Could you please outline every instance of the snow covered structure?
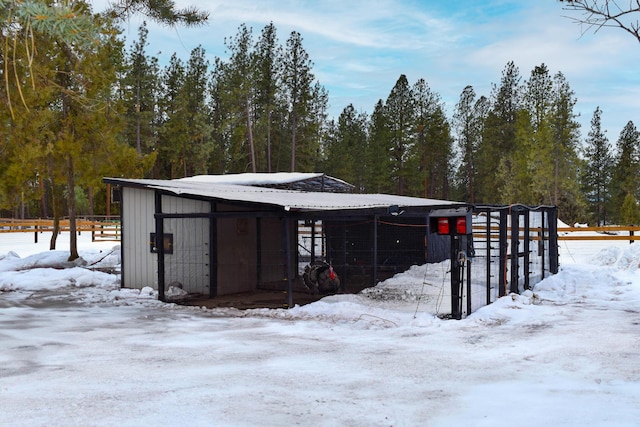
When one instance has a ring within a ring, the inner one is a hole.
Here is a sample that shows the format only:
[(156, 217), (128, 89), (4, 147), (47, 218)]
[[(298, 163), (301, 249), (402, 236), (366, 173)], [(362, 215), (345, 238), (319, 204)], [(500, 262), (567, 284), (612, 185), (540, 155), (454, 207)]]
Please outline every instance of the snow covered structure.
[[(161, 299), (165, 299), (165, 291), (172, 284), (179, 284), (186, 292), (211, 297), (266, 289), (286, 291), (287, 305), (292, 307), (295, 284), (302, 283), (300, 266), (316, 260), (326, 261), (334, 267), (344, 290), (355, 292), (414, 264), (426, 262), (429, 219), (432, 214), (470, 215), (471, 207), (467, 203), (381, 194), (356, 194), (349, 183), (322, 174), (249, 174), (194, 177), (170, 180), (104, 178), (104, 183), (121, 188), (122, 250), (122, 286), (132, 288), (155, 287)], [(305, 245), (306, 259), (297, 249)], [(306, 243), (302, 236), (304, 227)]]

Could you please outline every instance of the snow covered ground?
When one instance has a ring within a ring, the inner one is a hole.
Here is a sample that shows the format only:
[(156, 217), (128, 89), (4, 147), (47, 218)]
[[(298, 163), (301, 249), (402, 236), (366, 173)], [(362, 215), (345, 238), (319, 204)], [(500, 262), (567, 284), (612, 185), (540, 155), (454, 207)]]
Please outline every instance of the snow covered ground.
[[(561, 242), (561, 272), (537, 284), (532, 292), (508, 296), (460, 321), (442, 320), (411, 298), (386, 301), (361, 295), (332, 296), (306, 306), (285, 310), (204, 309), (160, 303), (151, 289), (140, 291), (119, 289), (118, 276), (100, 271), (119, 263), (119, 249), (112, 243), (91, 243), (89, 234), (81, 236), (80, 251), (85, 265), (65, 265), (67, 236), (58, 239), (61, 251), (47, 252), (47, 237), (34, 244), (32, 234), (0, 234), (0, 426), (271, 426), (294, 425), (363, 426), (640, 426), (640, 243), (616, 242)], [(414, 276), (414, 290), (423, 286), (419, 270), (380, 285), (392, 287), (394, 280), (406, 283)]]

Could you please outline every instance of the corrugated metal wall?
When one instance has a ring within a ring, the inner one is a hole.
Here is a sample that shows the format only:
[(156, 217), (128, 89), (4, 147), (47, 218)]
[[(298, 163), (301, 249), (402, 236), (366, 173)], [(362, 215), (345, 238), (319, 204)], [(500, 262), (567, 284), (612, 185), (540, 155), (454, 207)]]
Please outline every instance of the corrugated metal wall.
[(122, 283), (124, 287), (140, 289), (147, 286), (157, 289), (157, 255), (149, 251), (150, 233), (155, 231), (154, 212), (154, 193), (148, 190), (126, 187), (122, 187), (122, 218), (123, 226), (122, 249)]
[[(154, 191), (125, 187), (123, 191), (123, 223), (126, 230), (123, 235), (122, 249), (123, 265), (123, 286), (140, 289), (147, 286), (157, 289), (157, 254), (151, 252), (151, 233), (155, 233), (155, 219)], [(165, 283), (167, 287), (174, 281), (180, 282), (184, 290), (190, 292), (208, 294), (210, 282), (209, 273), (209, 220), (204, 218), (165, 219), (164, 226), (165, 235), (171, 235), (173, 242), (172, 254), (165, 254)], [(169, 196), (162, 196), (163, 213), (189, 213), (210, 211), (210, 204), (207, 202)]]

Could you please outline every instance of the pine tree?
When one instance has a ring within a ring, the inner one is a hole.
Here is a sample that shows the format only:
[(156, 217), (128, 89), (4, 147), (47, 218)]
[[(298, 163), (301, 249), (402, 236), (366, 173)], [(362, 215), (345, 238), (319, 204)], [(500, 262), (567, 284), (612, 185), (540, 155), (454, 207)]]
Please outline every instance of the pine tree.
[(385, 110), (386, 122), (388, 127), (390, 140), (390, 152), (392, 160), (392, 177), (395, 181), (395, 193), (401, 195), (406, 194), (409, 177), (415, 169), (411, 171), (411, 167), (416, 165), (408, 164), (408, 160), (414, 155), (415, 145), (415, 135), (413, 131), (413, 127), (415, 122), (415, 111), (413, 101), (414, 99), (406, 75), (402, 74), (399, 78), (390, 93), (385, 103)]
[[(108, 76), (114, 76), (112, 63), (104, 62), (104, 49), (110, 50), (118, 33), (111, 20), (123, 15), (94, 15), (88, 3), (84, 1), (51, 2), (47, 1), (10, 1), (0, 4), (0, 27), (7, 42), (3, 44), (3, 59), (18, 58), (11, 50), (22, 50), (19, 60), (25, 67), (5, 65), (4, 69), (12, 69), (13, 75), (4, 72), (6, 90), (2, 95), (12, 120), (16, 117), (16, 105), (22, 105), (26, 112), (42, 110), (39, 122), (51, 119), (45, 148), (42, 152), (41, 168), (46, 169), (52, 190), (54, 217), (54, 232), (50, 247), (54, 248), (59, 219), (62, 214), (62, 187), (66, 186), (66, 208), (70, 223), (70, 260), (78, 259), (76, 228), (76, 184), (82, 184), (83, 163), (81, 155), (98, 139), (109, 139), (105, 134), (92, 135), (92, 131), (84, 126), (88, 122), (99, 123), (100, 115), (109, 108), (114, 83)], [(116, 6), (125, 5), (121, 10), (125, 15), (136, 7), (162, 22), (172, 24), (179, 22), (194, 24), (202, 22), (207, 17), (194, 9), (176, 9), (172, 1), (151, 2), (147, 0), (114, 2)], [(111, 122), (104, 132), (117, 129)], [(13, 78), (19, 83), (14, 86), (9, 82)], [(43, 92), (33, 96), (24, 92)], [(28, 103), (36, 98), (39, 105)], [(42, 183), (42, 176), (38, 172), (38, 180)], [(113, 61), (114, 55), (105, 55)]]
[(531, 204), (539, 204), (537, 191), (542, 192), (546, 191), (547, 183), (541, 188), (536, 188), (534, 181), (538, 173), (544, 173), (541, 168), (547, 158), (543, 145), (546, 140), (545, 136), (546, 132), (536, 133), (534, 129), (534, 121), (529, 110), (525, 109), (519, 109), (516, 114), (514, 144), (510, 152), (501, 159), (500, 179), (502, 183), (499, 201), (504, 204), (518, 203)]
[(210, 115), (206, 96), (209, 73), (208, 69), (209, 65), (205, 58), (205, 50), (200, 45), (192, 50), (185, 72), (185, 78), (183, 90), (185, 96), (187, 128), (188, 144), (185, 152), (186, 176), (208, 173), (208, 161), (213, 150), (213, 144), (211, 136), (209, 121)]
[[(311, 113), (314, 94), (314, 83), (315, 78), (312, 72), (313, 64), (302, 44), (302, 37), (299, 33), (294, 31), (287, 40), (283, 65), (283, 85), (284, 95), (288, 105), (288, 122), (290, 137), (290, 172), (297, 171), (297, 160), (298, 153), (301, 149), (300, 145), (310, 145), (304, 151), (313, 152), (312, 139), (316, 130), (312, 127), (317, 124)], [(310, 159), (305, 159), (308, 165)]]
[(457, 137), (457, 145), (460, 156), (459, 166), (457, 175), (460, 186), (465, 189), (458, 192), (465, 194), (464, 200), (474, 204), (474, 188), (475, 163), (474, 161), (478, 144), (478, 135), (476, 131), (474, 111), (473, 107), (476, 95), (473, 87), (469, 85), (464, 88), (456, 105), (453, 118), (453, 122)]
[(457, 189), (456, 193), (460, 195), (460, 200), (464, 200), (470, 203), (475, 203), (475, 179), (477, 166), (476, 164), (477, 152), (481, 143), (482, 133), (482, 129), (488, 108), (488, 102), (487, 98), (483, 97), (476, 99), (476, 94), (472, 86), (466, 86), (461, 94), (454, 113), (453, 122), (457, 137), (457, 144), (460, 160), (457, 172)]
[(554, 97), (552, 77), (546, 65), (542, 64), (533, 68), (529, 79), (525, 83), (522, 89), (523, 111), (518, 115), (517, 127), (516, 148), (512, 155), (514, 159), (513, 182), (517, 201), (530, 204), (552, 204), (554, 192), (554, 148), (551, 118)]
[(638, 203), (638, 199), (631, 193), (627, 193), (623, 201), (620, 211), (619, 215), (621, 224), (630, 225), (638, 225), (640, 222), (640, 211)]
[(592, 216), (598, 226), (606, 223), (607, 217), (606, 207), (610, 197), (608, 189), (611, 177), (612, 157), (610, 145), (601, 127), (601, 118), (602, 112), (598, 106), (593, 115), (591, 122), (591, 128), (586, 139), (585, 156), (586, 163), (582, 179), (583, 188), (587, 197)]
[[(90, 196), (98, 185), (95, 172), (109, 170), (108, 165), (112, 158), (125, 151), (121, 145), (117, 143), (117, 134), (121, 129), (113, 105), (115, 105), (112, 95), (116, 77), (116, 64), (122, 61), (122, 44), (112, 35), (90, 49), (80, 49), (58, 44), (62, 49), (53, 55), (58, 72), (55, 78), (59, 92), (55, 94), (57, 107), (55, 110), (53, 146), (47, 161), (52, 168), (52, 180), (55, 192), (61, 183), (66, 187), (66, 208), (70, 223), (70, 261), (78, 257), (77, 248), (75, 222), (77, 211), (76, 196), (79, 187), (88, 190)], [(58, 210), (53, 212), (56, 219), (62, 213)], [(53, 237), (51, 246), (55, 246), (55, 237)], [(87, 153), (95, 154), (87, 159)]]
[(511, 60), (506, 66), (502, 74), (501, 82), (499, 86), (494, 85), (491, 96), (491, 108), (484, 122), (482, 140), (478, 150), (477, 163), (477, 177), (476, 194), (478, 202), (489, 203), (501, 202), (500, 198), (505, 194), (507, 182), (511, 179), (512, 168), (510, 156), (516, 144), (516, 119), (521, 108), (520, 89), (520, 79), (519, 70)]
[(159, 131), (158, 146), (158, 162), (156, 176), (166, 179), (188, 176), (187, 171), (187, 152), (189, 141), (187, 98), (184, 90), (185, 80), (185, 68), (183, 63), (174, 53), (170, 59), (169, 65), (165, 67), (163, 75), (163, 93), (159, 105), (160, 111), (163, 118)]
[[(47, 83), (55, 74), (48, 61), (44, 62), (38, 56), (29, 66), (33, 72), (47, 77), (33, 81), (20, 90), (26, 102), (14, 105), (13, 109), (0, 108), (0, 209), (13, 209), (13, 215), (22, 218), (30, 213), (44, 216), (50, 209), (43, 194), (48, 189), (49, 175), (45, 159), (51, 149), (55, 134), (50, 126), (54, 119), (54, 112), (48, 107), (55, 97), (55, 89)], [(7, 68), (15, 69), (18, 74), (28, 73), (27, 60), (24, 59), (25, 52), (19, 48), (15, 51), (11, 50), (9, 58), (3, 56)], [(8, 79), (7, 86), (0, 89), (0, 99), (3, 104), (9, 103), (11, 93), (17, 93), (19, 82), (14, 79)], [(52, 42), (36, 35), (36, 41), (42, 50), (52, 49)], [(36, 207), (37, 200), (42, 200), (38, 209), (29, 209), (30, 205)]]
[(159, 76), (160, 72), (157, 58), (148, 56), (146, 52), (148, 32), (145, 21), (138, 30), (138, 40), (134, 42), (131, 50), (125, 60), (123, 76), (121, 80), (119, 94), (126, 108), (124, 139), (135, 148), (139, 155), (152, 153), (156, 145), (158, 128), (160, 120), (157, 108), (159, 98), (160, 86)]
[(225, 44), (229, 52), (229, 60), (225, 63), (219, 63), (222, 73), (221, 101), (226, 107), (228, 122), (224, 125), (230, 127), (231, 141), (231, 146), (234, 162), (234, 172), (245, 172), (249, 167), (252, 172), (257, 172), (256, 153), (254, 141), (255, 81), (255, 71), (252, 60), (252, 49), (254, 44), (252, 30), (243, 24), (239, 28), (236, 36), (225, 40)]
[[(117, 33), (111, 25), (112, 22), (128, 19), (133, 14), (140, 13), (161, 24), (170, 26), (179, 24), (189, 26), (202, 25), (208, 18), (208, 14), (194, 7), (177, 8), (173, 0), (119, 0), (110, 2), (109, 8), (100, 15), (93, 14), (90, 2), (82, 0), (56, 1), (39, 0), (25, 1), (8, 0), (0, 3), (0, 29), (7, 42), (3, 44), (4, 58), (9, 58), (9, 50), (18, 46), (26, 52), (26, 64), (32, 64), (40, 48), (32, 43), (39, 35), (44, 39), (54, 39), (60, 41), (61, 46), (71, 46), (83, 49), (89, 49), (104, 41), (104, 36), (113, 35)], [(13, 93), (7, 93), (6, 101), (12, 116), (16, 100), (26, 106), (22, 85), (17, 85)], [(27, 71), (13, 76), (17, 81), (36, 80), (38, 76), (34, 69), (27, 65)], [(10, 74), (5, 73), (5, 81), (9, 87)]]
[(109, 9), (104, 13), (114, 18), (124, 20), (135, 14), (142, 14), (163, 25), (173, 26), (178, 24), (188, 26), (193, 26), (200, 25), (208, 19), (208, 13), (202, 11), (194, 7), (177, 8), (174, 0), (117, 0), (109, 3)]
[(356, 186), (359, 191), (363, 190), (365, 186), (365, 179), (364, 172), (368, 166), (363, 161), (365, 156), (367, 141), (366, 126), (367, 128), (367, 115), (356, 111), (354, 106), (350, 104), (343, 110), (338, 119), (337, 124), (332, 134), (331, 140), (326, 149), (326, 165), (325, 172), (329, 174), (340, 178)]
[(579, 212), (584, 210), (585, 201), (579, 190), (579, 176), (580, 160), (578, 154), (578, 149), (580, 134), (580, 128), (574, 108), (577, 101), (574, 93), (565, 77), (561, 72), (557, 72), (553, 77), (554, 88), (553, 92), (554, 96), (550, 121), (553, 134), (553, 150), (552, 157), (554, 166), (553, 183), (553, 198), (550, 203), (558, 206), (561, 217), (572, 218), (577, 218)]
[(283, 117), (285, 109), (279, 96), (282, 76), (282, 48), (278, 44), (276, 26), (271, 23), (264, 27), (253, 51), (252, 59), (255, 69), (255, 89), (256, 93), (254, 113), (255, 133), (255, 143), (258, 161), (258, 169), (263, 171), (270, 172), (274, 171), (274, 154), (282, 143), (281, 133), (278, 128), (279, 117)]
[(535, 67), (531, 72), (530, 78), (524, 84), (522, 100), (523, 100), (523, 108), (527, 109), (531, 117), (533, 129), (536, 132), (545, 125), (549, 117), (549, 113), (553, 103), (553, 82), (548, 68), (544, 63)]
[(228, 148), (231, 146), (231, 133), (228, 126), (229, 118), (232, 114), (224, 100), (225, 96), (225, 81), (224, 64), (220, 58), (215, 58), (213, 69), (209, 82), (207, 92), (209, 96), (209, 109), (211, 113), (211, 136), (213, 144), (209, 167), (210, 172), (223, 174), (230, 171), (230, 165), (231, 161)]
[(444, 112), (444, 107), (439, 96), (433, 92), (424, 79), (420, 79), (412, 86), (413, 103), (415, 111), (415, 123), (414, 127), (416, 146), (416, 152), (413, 161), (417, 163), (415, 170), (419, 173), (414, 177), (412, 188), (409, 194), (431, 198), (449, 198), (449, 182), (452, 177), (451, 169), (452, 153), (452, 140), (449, 123)]
[(617, 141), (611, 180), (611, 211), (615, 219), (629, 223), (631, 208), (631, 199), (635, 202), (640, 195), (640, 133), (636, 128), (633, 122), (629, 121), (622, 130)]
[(368, 135), (368, 141), (364, 157), (366, 166), (365, 177), (366, 184), (365, 189), (366, 192), (382, 193), (392, 193), (395, 189), (392, 174), (392, 159), (391, 152), (392, 142), (388, 120), (383, 100), (379, 100), (376, 104), (369, 120)]
[(306, 142), (298, 153), (298, 162), (300, 170), (305, 171), (316, 171), (321, 162), (322, 154), (320, 150), (327, 133), (327, 110), (329, 95), (326, 89), (316, 80), (312, 89), (312, 95), (309, 107), (309, 116), (304, 131)]

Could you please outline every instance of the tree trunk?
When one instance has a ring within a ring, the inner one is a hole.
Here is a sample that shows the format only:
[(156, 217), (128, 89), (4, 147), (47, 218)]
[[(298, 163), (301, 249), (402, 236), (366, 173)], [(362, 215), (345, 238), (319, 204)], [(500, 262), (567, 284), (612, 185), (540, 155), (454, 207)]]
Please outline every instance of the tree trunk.
[(89, 216), (92, 221), (94, 218), (94, 195), (92, 187), (89, 187), (87, 191), (89, 206), (88, 205), (89, 211)]
[(77, 247), (77, 237), (76, 214), (75, 186), (74, 167), (72, 156), (69, 154), (67, 157), (68, 170), (67, 171), (67, 198), (69, 218), (70, 248), (70, 252), (68, 261), (72, 261), (79, 258)]
[(40, 198), (41, 198), (40, 203), (41, 212), (40, 213), (40, 217), (44, 218), (48, 217), (45, 188), (44, 183), (44, 177), (42, 173), (41, 173), (38, 178), (39, 178), (39, 182)]
[(269, 108), (268, 116), (267, 131), (267, 172), (271, 173), (272, 171), (271, 160), (271, 122), (272, 112), (270, 106)]
[(253, 173), (256, 173), (257, 169), (256, 168), (256, 163), (255, 150), (253, 138), (252, 128), (251, 113), (250, 102), (248, 96), (246, 99), (246, 108), (247, 126), (248, 140), (250, 152), (250, 159)]
[(291, 172), (295, 172), (296, 154), (296, 142), (297, 118), (294, 112), (292, 120), (292, 132), (291, 153)]
[(55, 250), (56, 248), (57, 237), (60, 231), (60, 221), (59, 214), (55, 208), (54, 209), (53, 230), (52, 235), (50, 241), (50, 245), (49, 249), (51, 250)]
[(469, 199), (469, 203), (474, 204), (475, 202), (474, 192), (473, 181), (473, 170), (471, 164), (469, 164), (468, 169), (468, 179)]
[(59, 233), (60, 227), (60, 204), (53, 179), (51, 179), (51, 192), (53, 212), (53, 232), (50, 241), (50, 250), (55, 250), (56, 248), (57, 237)]

